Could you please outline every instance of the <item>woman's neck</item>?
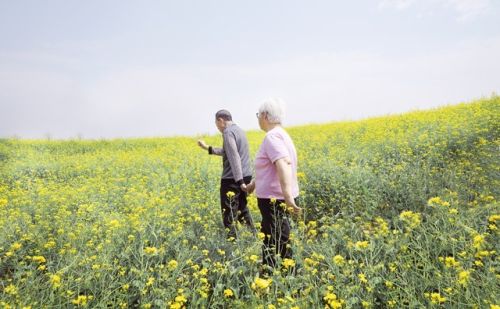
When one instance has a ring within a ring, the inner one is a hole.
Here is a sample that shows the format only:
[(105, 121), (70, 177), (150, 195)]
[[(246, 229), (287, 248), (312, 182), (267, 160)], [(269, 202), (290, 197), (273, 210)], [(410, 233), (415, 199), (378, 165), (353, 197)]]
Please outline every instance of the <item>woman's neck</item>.
[(281, 124), (277, 123), (268, 123), (266, 130), (266, 132), (268, 132), (273, 129), (277, 127), (281, 127)]

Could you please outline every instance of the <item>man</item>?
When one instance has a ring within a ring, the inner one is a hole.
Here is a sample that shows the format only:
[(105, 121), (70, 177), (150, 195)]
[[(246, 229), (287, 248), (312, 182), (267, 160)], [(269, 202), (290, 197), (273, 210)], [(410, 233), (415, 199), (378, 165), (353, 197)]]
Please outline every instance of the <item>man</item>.
[(203, 140), (199, 140), (198, 144), (202, 149), (207, 150), (210, 155), (218, 155), (223, 157), (223, 169), (221, 179), (220, 192), (221, 208), (224, 226), (228, 231), (228, 239), (233, 239), (237, 237), (237, 233), (235, 224), (236, 219), (243, 224), (247, 225), (254, 234), (255, 231), (252, 219), (247, 206), (247, 201), (246, 184), (250, 184), (252, 172), (250, 164), (250, 159), (248, 142), (244, 131), (233, 122), (230, 112), (226, 110), (219, 110), (215, 116), (215, 123), (218, 129), (223, 134), (223, 148), (217, 148), (207, 145)]

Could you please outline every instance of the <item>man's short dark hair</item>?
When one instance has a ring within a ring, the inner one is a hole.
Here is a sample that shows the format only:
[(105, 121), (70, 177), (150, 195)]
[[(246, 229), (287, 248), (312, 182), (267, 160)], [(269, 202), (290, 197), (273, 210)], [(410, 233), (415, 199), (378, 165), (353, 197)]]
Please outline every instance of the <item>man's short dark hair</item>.
[(232, 117), (229, 111), (225, 110), (220, 110), (215, 114), (216, 119), (221, 118), (226, 121), (232, 121)]

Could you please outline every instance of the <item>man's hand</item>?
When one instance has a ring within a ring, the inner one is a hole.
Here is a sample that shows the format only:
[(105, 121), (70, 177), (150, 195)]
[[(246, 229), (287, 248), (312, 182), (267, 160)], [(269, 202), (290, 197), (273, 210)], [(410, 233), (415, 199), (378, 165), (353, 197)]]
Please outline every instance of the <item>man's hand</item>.
[(197, 142), (200, 147), (205, 150), (208, 150), (209, 146), (202, 140), (198, 140), (198, 142)]

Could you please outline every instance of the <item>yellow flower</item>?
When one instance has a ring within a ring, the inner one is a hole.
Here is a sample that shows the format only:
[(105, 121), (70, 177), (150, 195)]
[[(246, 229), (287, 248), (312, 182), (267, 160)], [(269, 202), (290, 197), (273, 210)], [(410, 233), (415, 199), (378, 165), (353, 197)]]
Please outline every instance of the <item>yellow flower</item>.
[(146, 286), (152, 286), (154, 284), (155, 280), (153, 277), (149, 277), (147, 283), (146, 281)]
[(120, 221), (116, 219), (113, 219), (108, 222), (108, 227), (111, 229), (115, 229), (120, 227), (121, 226)]
[(11, 284), (6, 287), (5, 286), (4, 292), (11, 295), (17, 295), (17, 288), (13, 285)]
[(6, 198), (2, 198), (1, 200), (0, 198), (0, 207), (3, 207), (7, 205), (8, 204), (8, 200)]
[(446, 297), (441, 296), (441, 294), (436, 292), (432, 292), (434, 293), (424, 293), (425, 296), (430, 299), (431, 303), (434, 304), (439, 304), (443, 303), (447, 300)]
[(57, 274), (53, 274), (51, 275), (50, 276), (50, 281), (52, 285), (55, 289), (60, 287), (61, 285), (61, 277)]
[(170, 309), (178, 309), (185, 308), (186, 306), (187, 300), (183, 294), (183, 289), (179, 289), (178, 291), (178, 295), (175, 297), (174, 302), (169, 303), (170, 305)]
[(363, 273), (359, 273), (361, 274), (358, 274), (358, 277), (361, 282), (366, 284), (367, 282), (368, 284), (368, 280), (367, 280), (365, 275)]
[(325, 302), (325, 308), (330, 308), (335, 309), (342, 308), (342, 307), (345, 302), (346, 301), (337, 298), (336, 294), (335, 294), (332, 292), (328, 292), (323, 298), (323, 299)]
[(83, 295), (79, 295), (78, 297), (72, 300), (72, 302), (74, 305), (81, 306), (86, 306), (88, 301), (93, 299), (93, 296), (89, 295), (90, 296)]
[(305, 258), (304, 261), (305, 265), (308, 266), (314, 267), (315, 266), (320, 263), (318, 263), (318, 262), (310, 258)]
[(473, 242), (473, 247), (477, 249), (480, 249), (482, 246), (485, 240), (485, 237), (483, 235), (479, 234), (475, 236), (474, 235)]
[(180, 303), (186, 303), (187, 301), (187, 300), (184, 295), (181, 294), (181, 295), (176, 296), (175, 298), (175, 302)]
[(500, 214), (494, 214), (496, 215), (491, 215), (488, 219), (489, 222), (492, 223), (497, 223), (495, 222), (500, 221)]
[(156, 255), (158, 253), (158, 249), (155, 247), (146, 247), (145, 249), (144, 247), (144, 252), (148, 255)]
[(38, 263), (41, 264), (46, 262), (46, 260), (44, 256), (33, 256), (32, 259), (33, 261)]
[(428, 202), (427, 201), (428, 206), (440, 206), (449, 207), (450, 205), (450, 203), (446, 201), (444, 201), (439, 197), (436, 197), (429, 199)]
[(310, 236), (308, 237), (313, 238), (317, 236), (317, 230), (313, 229), (311, 229), (307, 232), (307, 236)]
[(345, 259), (341, 255), (337, 255), (333, 257), (333, 261), (336, 265), (341, 266), (345, 263)]
[[(283, 202), (279, 204), (279, 207), (284, 210), (287, 210), (287, 205), (286, 204), (286, 203)], [(294, 210), (292, 209), (288, 209), (290, 211)]]
[(201, 297), (204, 298), (208, 298), (208, 293), (204, 290), (203, 289), (199, 289), (198, 291)]
[(224, 292), (224, 296), (227, 298), (233, 297), (234, 295), (233, 291), (232, 290), (228, 288), (229, 289), (225, 289)]
[(12, 244), (10, 248), (11, 251), (15, 251), (19, 250), (22, 246), (22, 244), (17, 242), (16, 242)]
[(364, 249), (368, 247), (369, 243), (368, 241), (357, 241), (355, 244), (356, 249)]
[(53, 240), (49, 240), (44, 246), (44, 248), (49, 249), (54, 248), (56, 246), (56, 242)]
[(256, 255), (250, 255), (248, 259), (252, 262), (255, 263), (258, 261), (258, 256)]
[(470, 275), (470, 271), (462, 270), (458, 275), (458, 283), (463, 286), (466, 286), (469, 280)]
[(269, 289), (272, 283), (272, 279), (264, 279), (257, 277), (256, 277), (254, 281), (251, 286), (251, 287), (257, 294), (261, 294), (268, 293), (269, 291)]
[(175, 260), (171, 260), (169, 261), (167, 266), (170, 271), (172, 271), (177, 268), (178, 264), (179, 263)]
[(420, 224), (421, 220), (421, 216), (420, 213), (415, 213), (411, 211), (403, 211), (402, 213), (401, 211), (400, 218), (401, 220), (406, 223), (409, 229), (412, 229), (416, 227)]
[(287, 269), (291, 268), (295, 266), (295, 261), (292, 259), (284, 258), (286, 259), (283, 259), (282, 265)]
[(259, 232), (257, 235), (260, 240), (264, 240), (266, 236), (263, 232)]
[(197, 273), (201, 276), (206, 276), (208, 273), (208, 269), (206, 268), (204, 268), (202, 269)]
[(439, 260), (442, 262), (444, 262), (446, 267), (449, 268), (453, 267), (457, 267), (461, 264), (455, 260), (454, 257), (450, 257), (442, 258), (444, 257), (439, 257)]
[(389, 226), (387, 222), (382, 218), (381, 217), (377, 217), (376, 216), (375, 221), (377, 224), (378, 225), (375, 231), (375, 235), (379, 236), (377, 237), (388, 235), (389, 233)]
[(480, 250), (482, 251), (478, 251), (475, 255), (476, 258), (482, 259), (483, 257), (487, 257), (495, 253), (495, 251), (490, 251), (492, 252), (485, 250)]
[(226, 194), (229, 199), (230, 197), (230, 199), (234, 197), (235, 195), (235, 193), (231, 191), (228, 191)]

